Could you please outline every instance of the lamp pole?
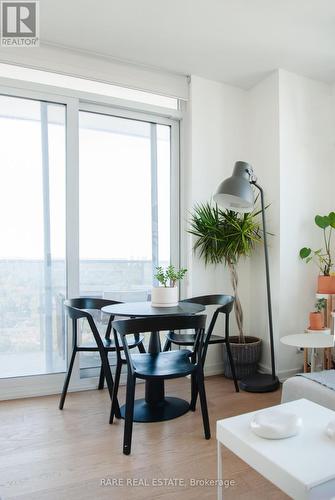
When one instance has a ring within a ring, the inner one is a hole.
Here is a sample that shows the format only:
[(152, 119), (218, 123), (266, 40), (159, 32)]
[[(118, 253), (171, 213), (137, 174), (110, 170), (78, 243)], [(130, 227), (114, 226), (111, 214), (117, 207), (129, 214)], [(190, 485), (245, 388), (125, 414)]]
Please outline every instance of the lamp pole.
[(260, 193), (261, 203), (262, 223), (263, 227), (263, 239), (265, 262), (267, 294), (268, 318), (269, 328), (270, 344), (271, 364), (272, 378), (276, 380), (275, 367), (274, 342), (273, 335), (273, 327), (272, 308), (271, 289), (270, 280), (269, 261), (267, 239), (266, 222), (265, 215), (264, 192), (262, 187), (255, 181), (250, 182), (258, 189)]

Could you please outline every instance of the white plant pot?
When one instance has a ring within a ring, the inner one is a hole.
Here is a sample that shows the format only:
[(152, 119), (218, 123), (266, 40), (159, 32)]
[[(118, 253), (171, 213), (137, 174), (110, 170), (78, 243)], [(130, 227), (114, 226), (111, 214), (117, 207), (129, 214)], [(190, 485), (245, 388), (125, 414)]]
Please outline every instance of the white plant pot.
[(151, 303), (153, 307), (173, 307), (178, 305), (178, 287), (166, 287), (161, 286), (161, 287), (152, 287)]

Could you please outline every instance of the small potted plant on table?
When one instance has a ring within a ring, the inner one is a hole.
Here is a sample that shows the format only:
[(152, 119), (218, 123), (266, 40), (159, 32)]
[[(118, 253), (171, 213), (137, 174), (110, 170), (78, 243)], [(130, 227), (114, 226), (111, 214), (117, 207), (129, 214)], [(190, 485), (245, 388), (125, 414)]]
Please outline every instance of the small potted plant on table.
[(308, 263), (313, 261), (318, 267), (320, 271), (318, 278), (318, 287), (317, 292), (327, 294), (335, 294), (335, 276), (331, 275), (331, 272), (334, 265), (333, 257), (331, 251), (331, 245), (332, 231), (335, 226), (335, 212), (330, 212), (329, 214), (324, 216), (318, 215), (315, 216), (315, 224), (323, 230), (324, 247), (316, 250), (306, 247), (301, 248), (299, 254), (301, 259)]
[(173, 265), (169, 265), (166, 269), (160, 266), (156, 268), (156, 273), (154, 276), (161, 286), (155, 287), (152, 288), (152, 306), (157, 307), (172, 307), (177, 305), (179, 296), (178, 291), (177, 282), (183, 279), (188, 269), (181, 268), (183, 269), (176, 270)]

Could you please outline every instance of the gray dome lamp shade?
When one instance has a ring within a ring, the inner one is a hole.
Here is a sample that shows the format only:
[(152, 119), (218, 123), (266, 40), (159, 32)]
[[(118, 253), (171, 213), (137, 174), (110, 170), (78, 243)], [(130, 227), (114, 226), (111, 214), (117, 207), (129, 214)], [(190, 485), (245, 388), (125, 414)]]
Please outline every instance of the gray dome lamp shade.
[(229, 210), (237, 212), (251, 212), (254, 207), (254, 193), (250, 182), (254, 180), (252, 166), (244, 161), (237, 161), (235, 164), (232, 176), (224, 180), (219, 186), (213, 198), (217, 204)]

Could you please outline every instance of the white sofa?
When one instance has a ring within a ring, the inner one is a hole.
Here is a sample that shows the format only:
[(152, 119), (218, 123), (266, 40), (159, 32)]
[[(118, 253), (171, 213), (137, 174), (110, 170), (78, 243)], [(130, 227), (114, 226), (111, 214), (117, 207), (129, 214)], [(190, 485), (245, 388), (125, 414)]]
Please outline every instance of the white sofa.
[(282, 388), (282, 394), (281, 401), (282, 403), (304, 398), (308, 399), (332, 410), (335, 410), (335, 391), (319, 383), (300, 376), (294, 376), (284, 381)]

